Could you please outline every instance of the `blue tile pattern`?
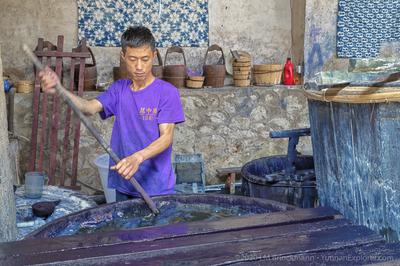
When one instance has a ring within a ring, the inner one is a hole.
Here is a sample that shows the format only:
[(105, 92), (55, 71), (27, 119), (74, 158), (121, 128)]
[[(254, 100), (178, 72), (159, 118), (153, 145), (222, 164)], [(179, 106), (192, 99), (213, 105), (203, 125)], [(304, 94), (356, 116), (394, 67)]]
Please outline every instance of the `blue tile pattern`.
[(208, 33), (209, 29), (208, 18), (208, 0), (78, 0), (78, 39), (86, 38), (90, 46), (109, 46), (111, 47), (120, 46), (120, 37), (122, 33), (128, 26), (139, 25), (143, 25), (151, 29), (156, 39), (158, 47), (168, 47), (174, 45), (191, 47), (208, 46)]
[(374, 58), (379, 56), (380, 49), (382, 42), (393, 42), (400, 41), (400, 0), (339, 0), (337, 26), (337, 56), (341, 58)]

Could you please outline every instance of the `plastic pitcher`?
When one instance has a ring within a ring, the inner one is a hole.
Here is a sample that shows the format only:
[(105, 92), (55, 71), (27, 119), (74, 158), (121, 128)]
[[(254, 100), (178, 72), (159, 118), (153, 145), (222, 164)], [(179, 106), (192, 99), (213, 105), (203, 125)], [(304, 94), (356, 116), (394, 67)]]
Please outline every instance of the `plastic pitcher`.
[(108, 203), (115, 202), (116, 200), (116, 194), (115, 189), (112, 189), (108, 188), (108, 181), (109, 161), (109, 156), (108, 154), (104, 154), (97, 157), (94, 162), (98, 169), (100, 176), (102, 185), (106, 199), (107, 204)]
[(25, 175), (25, 197), (30, 198), (39, 198), (42, 196), (44, 184), (47, 183), (48, 178), (47, 177), (45, 173), (41, 172), (26, 172)]

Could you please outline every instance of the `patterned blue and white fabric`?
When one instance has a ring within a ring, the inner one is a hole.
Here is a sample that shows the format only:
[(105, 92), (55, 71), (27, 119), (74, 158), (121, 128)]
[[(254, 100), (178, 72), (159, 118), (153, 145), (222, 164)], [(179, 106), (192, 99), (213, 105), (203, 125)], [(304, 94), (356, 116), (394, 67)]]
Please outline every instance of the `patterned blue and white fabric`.
[(193, 47), (204, 46), (208, 46), (208, 33), (209, 29), (208, 20), (208, 0), (78, 0), (78, 35), (79, 39), (86, 38), (90, 46), (120, 46), (120, 37), (123, 32), (128, 26), (141, 25), (145, 26), (151, 29), (156, 39), (158, 47), (167, 47), (172, 45)]
[(383, 42), (393, 42), (400, 41), (400, 0), (339, 0), (337, 27), (337, 56), (343, 58), (373, 58), (379, 56), (380, 47)]

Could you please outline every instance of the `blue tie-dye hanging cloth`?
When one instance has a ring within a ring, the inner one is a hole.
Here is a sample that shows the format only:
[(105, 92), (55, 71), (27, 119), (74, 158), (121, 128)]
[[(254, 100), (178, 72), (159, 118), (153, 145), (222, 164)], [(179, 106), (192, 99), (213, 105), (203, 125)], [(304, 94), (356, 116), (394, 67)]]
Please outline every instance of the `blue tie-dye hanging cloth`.
[(381, 44), (385, 42), (393, 42), (400, 41), (400, 0), (339, 0), (337, 26), (337, 56), (341, 58), (375, 58), (379, 55)]
[(120, 46), (120, 39), (121, 35), (127, 27), (137, 25), (142, 25), (151, 29), (156, 39), (158, 47), (166, 47), (174, 45), (191, 47), (208, 46), (208, 33), (209, 29), (208, 20), (208, 0), (77, 0), (79, 17), (78, 24), (78, 35), (79, 39), (86, 38), (90, 46)]

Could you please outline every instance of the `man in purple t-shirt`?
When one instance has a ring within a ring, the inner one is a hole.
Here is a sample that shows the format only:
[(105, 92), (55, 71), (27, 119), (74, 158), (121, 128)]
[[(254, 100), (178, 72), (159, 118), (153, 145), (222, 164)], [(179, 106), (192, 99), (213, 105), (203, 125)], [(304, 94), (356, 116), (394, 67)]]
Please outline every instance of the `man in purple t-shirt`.
[[(117, 202), (140, 195), (129, 181), (131, 177), (135, 178), (147, 193), (151, 196), (169, 194), (174, 192), (175, 177), (171, 165), (171, 157), (174, 127), (185, 120), (178, 90), (171, 84), (154, 77), (152, 73), (153, 59), (156, 55), (154, 38), (149, 29), (140, 26), (128, 28), (123, 34), (121, 40), (122, 48), (121, 55), (126, 64), (130, 79), (115, 81), (108, 90), (92, 100), (86, 100), (71, 93), (67, 93), (81, 111), (88, 115), (100, 113), (102, 120), (114, 115), (115, 119), (111, 139), (111, 148), (122, 160), (116, 165), (111, 159), (108, 183), (108, 187), (116, 189)], [(50, 93), (55, 93), (55, 85), (58, 81), (57, 75), (48, 69), (40, 73), (43, 90)]]

